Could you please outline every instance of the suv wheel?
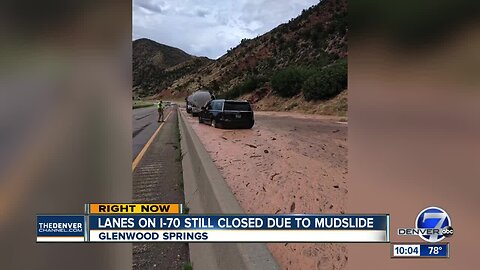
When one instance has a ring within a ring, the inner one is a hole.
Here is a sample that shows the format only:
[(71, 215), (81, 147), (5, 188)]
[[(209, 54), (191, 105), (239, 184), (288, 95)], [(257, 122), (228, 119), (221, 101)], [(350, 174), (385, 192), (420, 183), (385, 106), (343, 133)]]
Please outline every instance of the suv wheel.
[(203, 121), (201, 117), (199, 115), (198, 120), (198, 122), (201, 123), (203, 123)]

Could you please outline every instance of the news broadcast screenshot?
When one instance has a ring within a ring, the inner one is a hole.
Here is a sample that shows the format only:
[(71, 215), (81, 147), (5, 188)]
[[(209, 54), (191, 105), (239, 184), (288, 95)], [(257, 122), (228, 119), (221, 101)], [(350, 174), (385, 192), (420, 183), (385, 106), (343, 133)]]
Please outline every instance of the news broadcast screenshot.
[(426, 270), (479, 269), (479, 236), (475, 232), (480, 221), (480, 73), (480, 5), (474, 1), (264, 0), (121, 0), (117, 1), (91, 0), (7, 0), (1, 9), (0, 114), (0, 269), (201, 270), (361, 270), (365, 269)]

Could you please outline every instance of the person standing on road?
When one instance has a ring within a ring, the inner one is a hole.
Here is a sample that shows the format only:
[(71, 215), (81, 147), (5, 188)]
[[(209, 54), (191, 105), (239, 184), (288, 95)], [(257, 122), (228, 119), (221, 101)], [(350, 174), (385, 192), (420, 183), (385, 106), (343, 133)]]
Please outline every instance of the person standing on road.
[(158, 122), (163, 122), (164, 120), (164, 107), (161, 100), (160, 101), (155, 103), (155, 105), (158, 111), (159, 116), (158, 118)]

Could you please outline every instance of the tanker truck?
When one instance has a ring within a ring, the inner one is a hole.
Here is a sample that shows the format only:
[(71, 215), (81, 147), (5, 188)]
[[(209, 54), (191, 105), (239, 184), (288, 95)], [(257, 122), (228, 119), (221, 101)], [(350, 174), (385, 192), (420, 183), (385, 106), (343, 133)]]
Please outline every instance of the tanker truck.
[(187, 113), (192, 113), (192, 116), (198, 116), (198, 114), (201, 110), (201, 109), (206, 103), (214, 98), (212, 94), (207, 90), (198, 90), (193, 93), (187, 97), (186, 102), (187, 109), (186, 107)]

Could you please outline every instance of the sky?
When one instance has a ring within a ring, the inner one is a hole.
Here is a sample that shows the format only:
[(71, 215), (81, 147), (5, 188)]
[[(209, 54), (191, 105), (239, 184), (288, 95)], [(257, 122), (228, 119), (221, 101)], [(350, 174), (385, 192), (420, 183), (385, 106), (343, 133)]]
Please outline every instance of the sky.
[(299, 15), (302, 10), (318, 3), (320, 0), (133, 0), (133, 30), (132, 39), (147, 38), (171, 46), (179, 48), (190, 54), (198, 56), (205, 56), (215, 59), (225, 54), (227, 50), (238, 45), (243, 38), (252, 38), (261, 35)]

